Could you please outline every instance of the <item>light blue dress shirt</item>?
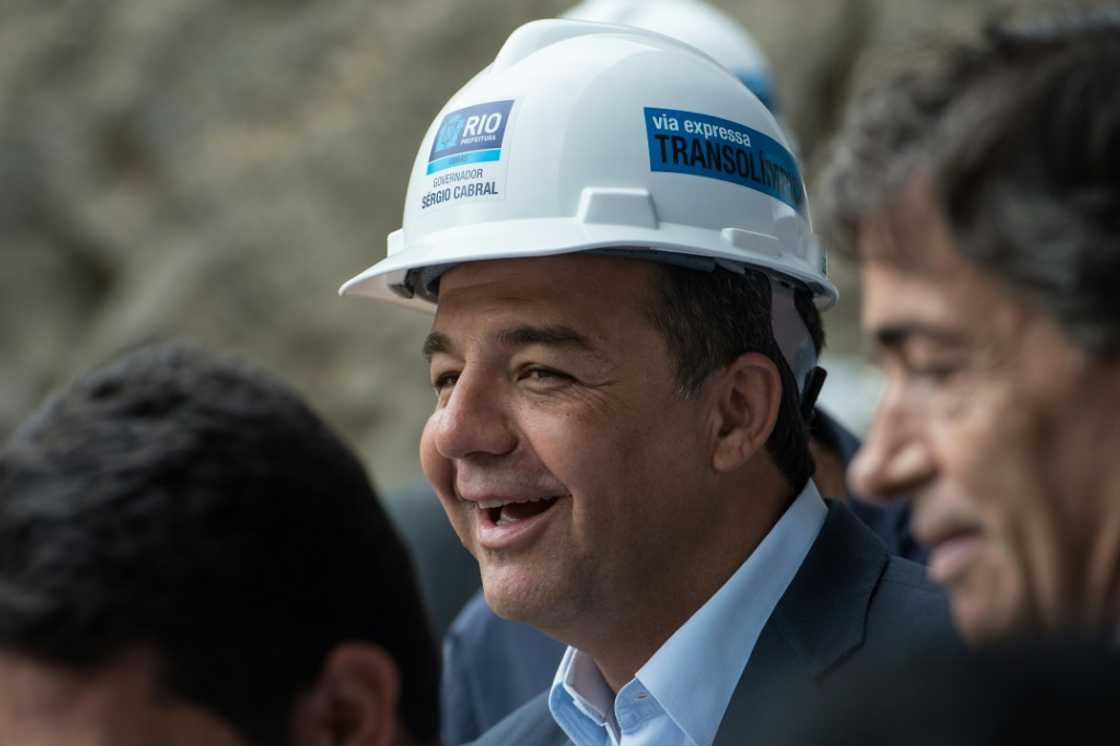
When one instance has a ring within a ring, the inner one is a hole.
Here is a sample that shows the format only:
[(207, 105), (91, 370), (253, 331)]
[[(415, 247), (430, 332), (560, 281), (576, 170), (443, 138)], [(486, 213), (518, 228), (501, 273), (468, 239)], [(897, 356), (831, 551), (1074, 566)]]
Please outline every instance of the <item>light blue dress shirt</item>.
[(631, 680), (615, 696), (590, 656), (570, 646), (564, 654), (550, 690), (549, 707), (554, 719), (576, 746), (710, 746), (763, 627), (803, 562), (824, 523), (828, 510), (811, 480), (755, 550), (717, 592), (655, 652)]

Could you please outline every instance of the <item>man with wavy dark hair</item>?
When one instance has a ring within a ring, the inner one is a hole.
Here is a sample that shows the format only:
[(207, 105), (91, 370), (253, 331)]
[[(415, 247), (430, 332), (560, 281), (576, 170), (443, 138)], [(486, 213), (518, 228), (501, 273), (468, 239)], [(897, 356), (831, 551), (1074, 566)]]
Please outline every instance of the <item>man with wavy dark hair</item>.
[(438, 728), (438, 662), (408, 556), (355, 456), (291, 389), (261, 371), (181, 345), (141, 349), (83, 376), (32, 414), (0, 453), (0, 692), (0, 732), (5, 743), (228, 746), (391, 746), (436, 743)]
[(1028, 22), (1007, 18), (974, 40), (936, 45), (856, 101), (826, 170), (818, 204), (862, 266), (865, 328), (874, 341), (891, 383), (867, 442), (851, 472), (853, 486), (864, 495), (912, 495), (915, 537), (932, 547), (929, 574), (949, 588), (958, 627), (974, 642), (1060, 632), (1114, 638), (1120, 626), (1120, 432), (1120, 126), (1120, 13), (1114, 8)]

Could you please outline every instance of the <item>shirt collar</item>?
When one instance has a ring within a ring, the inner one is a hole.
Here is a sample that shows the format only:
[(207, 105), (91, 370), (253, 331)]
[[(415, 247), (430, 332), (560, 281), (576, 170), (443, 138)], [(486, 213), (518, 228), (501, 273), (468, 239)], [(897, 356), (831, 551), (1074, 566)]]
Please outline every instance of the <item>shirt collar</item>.
[[(827, 509), (811, 479), (759, 545), (722, 587), (678, 629), (634, 676), (673, 721), (697, 746), (709, 746), (714, 740), (724, 714), (761, 631), (804, 560), (825, 521)], [(601, 737), (604, 724), (617, 733), (612, 714), (613, 694), (589, 656), (569, 647), (555, 676), (548, 702), (554, 718), (571, 736), (573, 728), (590, 736), (589, 727)], [(582, 718), (564, 704), (575, 705)]]
[(604, 727), (610, 729), (618, 740), (618, 729), (614, 721), (612, 708), (614, 694), (591, 657), (575, 648), (569, 646), (562, 658), (551, 687), (548, 704), (554, 719), (576, 744), (599, 743), (605, 742)]

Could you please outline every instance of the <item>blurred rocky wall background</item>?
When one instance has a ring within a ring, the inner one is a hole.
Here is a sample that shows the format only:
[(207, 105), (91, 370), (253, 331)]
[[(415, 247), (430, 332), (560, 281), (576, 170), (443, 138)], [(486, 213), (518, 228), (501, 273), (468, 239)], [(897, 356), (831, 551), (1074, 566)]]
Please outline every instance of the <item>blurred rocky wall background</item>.
[[(415, 443), (433, 400), (419, 348), (429, 318), (416, 313), (335, 296), (339, 283), (383, 256), (385, 234), (398, 227), (408, 172), (421, 136), (446, 99), (491, 59), (508, 33), (523, 22), (565, 10), (564, 0), (0, 0), (0, 438), (51, 389), (126, 346), (178, 336), (257, 360), (292, 381), (360, 449), (381, 488), (398, 486), (419, 476)], [(836, 121), (861, 59), (896, 43), (916, 28), (962, 26), (991, 7), (981, 0), (723, 0), (715, 3), (745, 23), (773, 63), (783, 110), (810, 165)], [(859, 350), (851, 272), (838, 268), (847, 295), (829, 317), (830, 344), (841, 365)]]

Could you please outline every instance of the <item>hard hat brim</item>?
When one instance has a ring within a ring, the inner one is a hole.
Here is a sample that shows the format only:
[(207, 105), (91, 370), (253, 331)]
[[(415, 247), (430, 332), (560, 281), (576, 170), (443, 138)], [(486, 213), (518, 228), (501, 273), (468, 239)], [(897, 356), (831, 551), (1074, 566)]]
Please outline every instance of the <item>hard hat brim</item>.
[(812, 291), (817, 305), (823, 311), (838, 301), (838, 291), (806, 262), (802, 272), (781, 256), (777, 237), (735, 229), (725, 229), (720, 232), (694, 226), (665, 223), (653, 227), (625, 226), (623, 239), (618, 225), (586, 223), (574, 218), (536, 218), (493, 222), (456, 227), (428, 234), (420, 242), (409, 242), (407, 251), (398, 250), (405, 243), (401, 230), (389, 235), (389, 256), (344, 283), (339, 290), (340, 295), (363, 296), (421, 309), (434, 310), (427, 299), (405, 295), (393, 288), (402, 286), (409, 270), (433, 266), (492, 260), (540, 257), (619, 247), (641, 247), (659, 251), (706, 257), (734, 265), (747, 265), (801, 281)]

